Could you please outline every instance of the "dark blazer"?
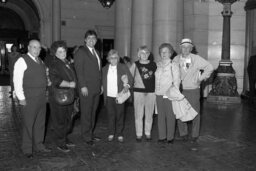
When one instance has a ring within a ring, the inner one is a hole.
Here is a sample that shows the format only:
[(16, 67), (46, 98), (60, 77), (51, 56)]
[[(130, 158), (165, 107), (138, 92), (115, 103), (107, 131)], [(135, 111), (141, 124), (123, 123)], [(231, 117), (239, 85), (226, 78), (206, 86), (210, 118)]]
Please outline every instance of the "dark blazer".
[(256, 79), (256, 55), (250, 57), (247, 69), (248, 74), (251, 80), (252, 79)]
[[(52, 83), (51, 89), (53, 87), (59, 88), (59, 86), (63, 80), (68, 81), (73, 81), (77, 82), (75, 72), (71, 64), (67, 63), (69, 62), (65, 63), (56, 57), (54, 57), (50, 66), (49, 67), (49, 76)], [(52, 92), (53, 91), (50, 91), (50, 95)]]
[[(128, 84), (131, 86), (133, 85), (133, 78), (131, 74), (129, 69), (128, 68), (125, 64), (118, 63), (117, 66), (117, 78), (118, 92), (121, 92), (123, 89), (124, 88), (123, 83), (121, 79), (121, 78), (123, 75), (127, 75), (128, 77)], [(104, 68), (103, 66), (102, 75), (103, 86), (104, 98), (104, 102), (106, 102), (107, 94), (107, 76), (109, 68), (109, 65), (111, 64), (107, 64)], [(129, 87), (131, 88), (133, 87)]]
[[(74, 64), (77, 76), (79, 92), (82, 87), (87, 87), (89, 93), (96, 94), (100, 94), (101, 90), (101, 67), (99, 71), (99, 68), (97, 58), (94, 56), (86, 45), (82, 46), (81, 46), (75, 54), (74, 57)], [(97, 51), (98, 56), (100, 57), (99, 53)], [(101, 59), (100, 61), (100, 67), (101, 65)]]

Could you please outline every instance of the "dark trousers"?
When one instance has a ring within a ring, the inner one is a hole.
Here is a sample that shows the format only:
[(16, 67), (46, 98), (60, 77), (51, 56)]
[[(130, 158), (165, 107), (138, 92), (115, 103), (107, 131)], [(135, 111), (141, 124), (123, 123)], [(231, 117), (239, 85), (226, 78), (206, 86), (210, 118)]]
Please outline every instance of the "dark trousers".
[(46, 107), (46, 101), (45, 94), (43, 94), (43, 95), (31, 98), (26, 98), (26, 105), (22, 106), (23, 124), (22, 146), (22, 148), (23, 153), (32, 153), (34, 148), (34, 150), (40, 150), (44, 147), (43, 143), (44, 139), (45, 127)]
[(156, 95), (156, 99), (158, 114), (158, 135), (160, 140), (166, 139), (169, 141), (173, 140), (174, 139), (175, 127), (175, 123), (176, 119), (172, 108), (172, 102), (167, 98), (163, 98), (163, 96)]
[(93, 134), (95, 126), (96, 117), (96, 113), (99, 102), (99, 95), (97, 94), (90, 94), (90, 91), (88, 96), (82, 96), (80, 93), (80, 100), (81, 118), (81, 133), (82, 137), (85, 141), (89, 141), (92, 140), (94, 135)]
[(58, 146), (62, 146), (66, 144), (67, 140), (67, 136), (71, 129), (72, 122), (71, 117), (73, 110), (73, 103), (69, 105), (60, 105), (54, 102), (54, 99), (51, 98), (50, 101), (50, 107), (51, 115), (50, 113), (52, 127), (53, 129), (54, 140), (56, 145)]
[[(200, 126), (200, 89), (195, 89), (193, 90), (183, 90), (183, 92), (182, 92), (187, 99), (191, 105), (198, 113), (198, 114), (192, 121), (192, 136), (193, 138), (197, 138), (199, 136)], [(188, 135), (188, 127), (187, 122), (183, 122), (179, 120), (177, 120), (180, 136), (183, 136)]]
[(252, 76), (250, 77), (249, 75), (249, 83), (250, 97), (252, 97), (252, 98), (256, 95), (255, 92), (256, 78), (252, 78)]
[(107, 97), (106, 105), (108, 118), (108, 121), (109, 135), (114, 135), (116, 134), (118, 136), (123, 136), (124, 124), (124, 103), (122, 104), (117, 104), (116, 102), (116, 98), (111, 97)]

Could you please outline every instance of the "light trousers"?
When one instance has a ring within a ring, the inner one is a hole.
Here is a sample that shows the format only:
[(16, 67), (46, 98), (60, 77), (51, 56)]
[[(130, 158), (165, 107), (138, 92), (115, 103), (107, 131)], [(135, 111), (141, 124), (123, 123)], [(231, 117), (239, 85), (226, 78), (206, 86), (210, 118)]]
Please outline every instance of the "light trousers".
[(144, 124), (144, 132), (146, 136), (150, 136), (151, 134), (152, 125), (153, 119), (153, 114), (155, 103), (156, 98), (155, 93), (154, 93), (135, 92), (134, 93), (134, 106), (135, 120), (136, 136), (141, 137), (143, 134), (143, 118), (145, 115)]

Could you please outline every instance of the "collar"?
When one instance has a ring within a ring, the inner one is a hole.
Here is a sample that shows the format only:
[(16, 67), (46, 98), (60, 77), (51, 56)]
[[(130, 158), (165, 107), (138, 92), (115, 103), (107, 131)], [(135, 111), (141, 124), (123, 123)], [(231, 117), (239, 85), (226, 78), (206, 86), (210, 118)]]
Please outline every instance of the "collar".
[[(36, 57), (32, 56), (28, 51), (27, 55), (33, 59), (34, 61)], [(37, 57), (38, 59), (40, 58), (38, 57)]]
[(191, 63), (191, 56), (189, 55), (186, 57), (182, 57), (182, 54), (181, 56), (181, 61), (182, 61), (186, 63)]
[(92, 53), (93, 53), (93, 49), (95, 48), (92, 48), (86, 45), (90, 51)]
[(116, 69), (117, 67), (117, 65), (114, 66), (110, 65), (109, 64), (109, 68), (112, 69)]

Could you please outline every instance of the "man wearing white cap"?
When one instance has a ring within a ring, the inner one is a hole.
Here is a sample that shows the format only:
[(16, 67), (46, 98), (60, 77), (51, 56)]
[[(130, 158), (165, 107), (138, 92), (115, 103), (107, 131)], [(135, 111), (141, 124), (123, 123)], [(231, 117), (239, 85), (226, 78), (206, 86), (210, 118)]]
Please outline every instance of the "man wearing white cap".
[[(178, 63), (180, 67), (180, 72), (182, 84), (182, 92), (185, 96), (193, 108), (199, 113), (200, 107), (200, 83), (204, 80), (208, 79), (213, 71), (213, 67), (210, 63), (200, 56), (191, 53), (192, 49), (193, 49), (193, 45), (191, 40), (187, 38), (183, 38), (180, 44), (181, 54), (177, 55), (173, 60), (173, 61)], [(200, 115), (197, 115), (192, 121), (192, 132), (191, 136), (192, 140), (191, 142), (196, 142), (199, 136), (200, 122)], [(187, 122), (183, 122), (180, 120), (178, 120), (178, 125), (179, 133), (181, 137), (182, 140), (187, 140), (188, 138), (188, 129)]]

